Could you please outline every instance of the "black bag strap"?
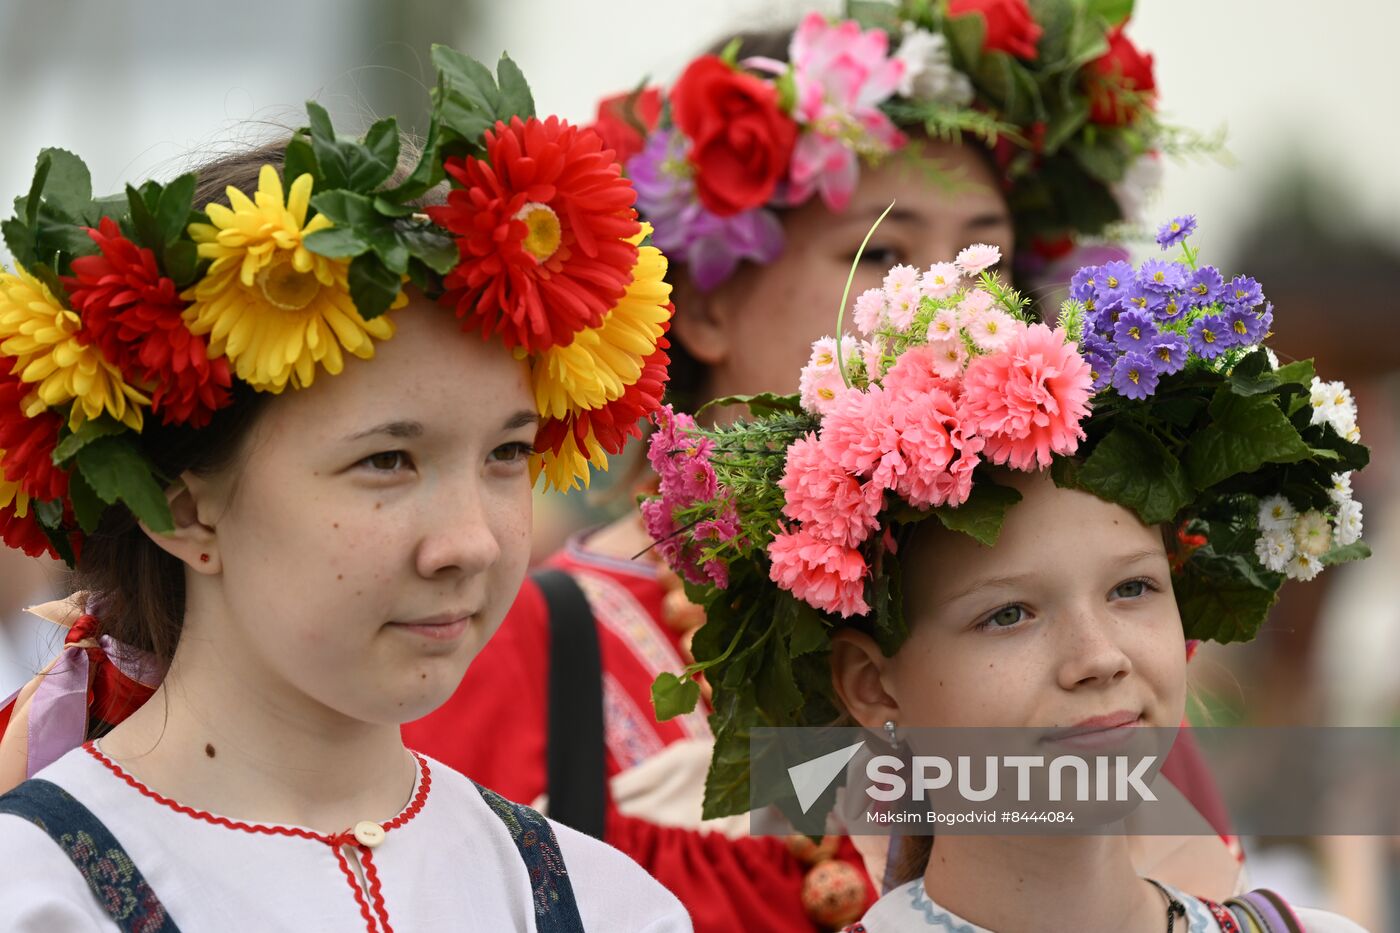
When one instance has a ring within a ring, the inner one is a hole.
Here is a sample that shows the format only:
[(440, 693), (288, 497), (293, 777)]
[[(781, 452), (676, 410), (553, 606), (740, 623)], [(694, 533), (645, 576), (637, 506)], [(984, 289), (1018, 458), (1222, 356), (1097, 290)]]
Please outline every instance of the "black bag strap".
[(549, 821), (535, 810), (510, 801), (477, 784), (477, 789), (493, 812), (504, 824), (525, 864), (532, 891), (537, 933), (584, 933), (584, 928), (558, 840)]
[(606, 780), (602, 669), (597, 627), (588, 601), (576, 580), (564, 571), (549, 569), (531, 574), (544, 596), (549, 616), (550, 641), (548, 683), (547, 783), (550, 818), (600, 840), (604, 837), (604, 816), (607, 797)]
[(179, 929), (128, 854), (106, 826), (89, 809), (55, 783), (32, 778), (0, 797), (0, 813), (13, 814), (29, 821), (47, 833), (73, 863), (92, 891), (98, 903), (123, 933), (179, 933)]

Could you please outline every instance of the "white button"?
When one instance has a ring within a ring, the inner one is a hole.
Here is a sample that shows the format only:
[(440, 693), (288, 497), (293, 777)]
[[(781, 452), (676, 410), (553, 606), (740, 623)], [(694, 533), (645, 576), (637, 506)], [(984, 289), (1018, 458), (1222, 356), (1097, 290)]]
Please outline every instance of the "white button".
[(360, 844), (370, 848), (376, 847), (385, 840), (386, 833), (382, 826), (372, 821), (361, 821), (354, 826), (353, 835)]

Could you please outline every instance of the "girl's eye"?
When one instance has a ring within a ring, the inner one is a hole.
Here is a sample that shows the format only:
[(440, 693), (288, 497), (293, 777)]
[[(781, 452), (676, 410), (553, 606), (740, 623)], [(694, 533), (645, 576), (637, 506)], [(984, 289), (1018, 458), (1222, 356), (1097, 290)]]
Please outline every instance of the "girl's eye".
[(405, 451), (395, 450), (375, 453), (363, 459), (360, 463), (368, 467), (373, 471), (384, 473), (392, 473), (407, 467), (411, 464)]
[[(883, 271), (887, 271), (892, 266), (898, 264), (902, 261), (902, 252), (895, 247), (872, 244), (867, 246), (860, 256), (860, 263), (865, 264), (872, 264), (878, 267)], [(848, 260), (855, 258), (853, 253)]]
[(1121, 583), (1112, 591), (1115, 597), (1123, 599), (1135, 599), (1141, 597), (1154, 588), (1149, 581), (1142, 579), (1135, 579)]
[(491, 457), (494, 462), (511, 463), (526, 460), (535, 453), (533, 445), (521, 442), (513, 442), (501, 446), (492, 451)]
[(978, 627), (985, 628), (1008, 628), (1022, 621), (1026, 615), (1025, 611), (1020, 605), (1008, 605), (996, 611), (986, 618)]

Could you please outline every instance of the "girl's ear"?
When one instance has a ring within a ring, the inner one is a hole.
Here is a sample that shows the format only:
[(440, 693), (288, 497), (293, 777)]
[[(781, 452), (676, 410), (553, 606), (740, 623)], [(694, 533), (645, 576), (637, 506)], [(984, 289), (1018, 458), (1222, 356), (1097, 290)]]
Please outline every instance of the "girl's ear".
[(860, 725), (879, 734), (888, 720), (901, 725), (901, 712), (897, 699), (888, 691), (887, 680), (890, 669), (890, 659), (886, 657), (869, 634), (845, 628), (833, 635), (831, 662), (834, 688), (844, 707)]
[(165, 491), (173, 518), (174, 530), (164, 533), (155, 532), (142, 522), (140, 527), (156, 545), (181, 561), (196, 572), (212, 576), (222, 571), (216, 529), (209, 515), (219, 513), (212, 508), (214, 493), (207, 481), (186, 472)]
[(725, 362), (732, 353), (728, 323), (733, 303), (729, 298), (728, 282), (709, 292), (703, 292), (697, 288), (687, 275), (680, 275), (673, 287), (673, 302), (677, 310), (672, 322), (671, 334), (697, 361), (708, 366), (716, 366)]

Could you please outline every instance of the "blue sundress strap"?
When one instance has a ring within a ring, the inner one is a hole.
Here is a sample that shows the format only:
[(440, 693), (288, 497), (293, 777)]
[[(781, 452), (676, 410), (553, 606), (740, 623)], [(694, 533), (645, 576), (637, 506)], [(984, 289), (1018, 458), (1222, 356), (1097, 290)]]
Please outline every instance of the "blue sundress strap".
[(508, 800), (477, 783), (477, 789), (492, 811), (505, 825), (524, 863), (530, 880), (537, 933), (585, 933), (584, 928), (558, 841), (548, 820), (535, 810)]
[(62, 788), (46, 780), (30, 779), (0, 797), (0, 812), (19, 816), (46, 832), (74, 864), (90, 888), (99, 905), (122, 933), (179, 933), (178, 927), (121, 844), (92, 812)]

